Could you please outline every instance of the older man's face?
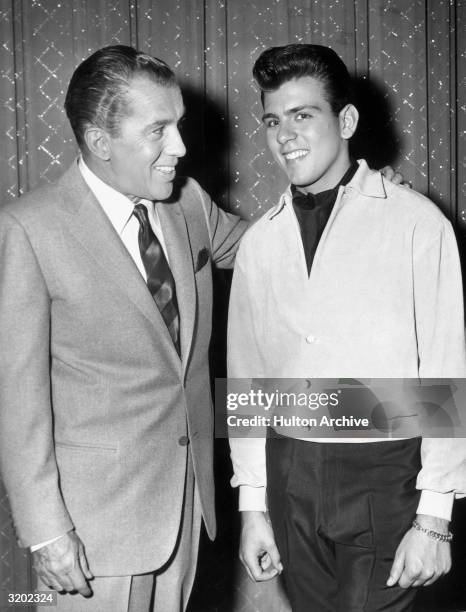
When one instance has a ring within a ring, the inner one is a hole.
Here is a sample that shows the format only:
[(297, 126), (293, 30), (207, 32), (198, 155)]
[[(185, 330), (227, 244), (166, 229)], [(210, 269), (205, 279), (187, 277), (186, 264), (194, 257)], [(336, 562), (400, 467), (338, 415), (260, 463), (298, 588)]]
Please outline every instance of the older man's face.
[(112, 185), (119, 191), (129, 196), (135, 196), (152, 200), (163, 200), (168, 198), (172, 192), (178, 159), (186, 154), (186, 150), (179, 132), (179, 123), (184, 113), (184, 106), (179, 86), (166, 86), (158, 84), (146, 77), (136, 77), (131, 82), (127, 97), (129, 103), (127, 116), (123, 117), (120, 123), (120, 134), (114, 138), (107, 134), (110, 154), (108, 163)]

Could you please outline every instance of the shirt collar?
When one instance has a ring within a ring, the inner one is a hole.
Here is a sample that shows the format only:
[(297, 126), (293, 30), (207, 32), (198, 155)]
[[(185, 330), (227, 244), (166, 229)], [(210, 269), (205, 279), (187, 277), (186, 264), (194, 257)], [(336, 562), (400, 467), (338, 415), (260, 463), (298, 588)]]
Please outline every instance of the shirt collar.
[[(121, 235), (133, 212), (135, 203), (130, 198), (119, 192), (103, 181), (93, 172), (89, 168), (82, 157), (78, 158), (78, 166), (84, 180), (91, 190), (111, 222), (118, 234)], [(144, 203), (149, 210), (153, 209), (153, 204), (151, 201), (138, 199), (138, 202)]]
[(340, 186), (346, 186), (352, 179), (359, 167), (358, 163), (354, 159), (350, 166), (341, 179), (334, 187), (319, 192), (315, 194), (302, 192), (293, 184), (291, 184), (291, 192), (293, 200), (293, 205), (298, 208), (311, 209), (328, 206), (330, 204), (334, 204), (337, 198), (338, 192)]
[[(383, 181), (383, 177), (380, 172), (371, 170), (364, 159), (358, 160), (359, 167), (351, 180), (346, 187), (340, 187), (349, 193), (353, 190), (365, 196), (382, 199), (386, 199), (386, 193)], [(272, 208), (268, 213), (268, 219), (271, 220), (281, 212), (285, 206), (292, 206), (292, 199), (291, 184), (282, 195), (277, 205)]]

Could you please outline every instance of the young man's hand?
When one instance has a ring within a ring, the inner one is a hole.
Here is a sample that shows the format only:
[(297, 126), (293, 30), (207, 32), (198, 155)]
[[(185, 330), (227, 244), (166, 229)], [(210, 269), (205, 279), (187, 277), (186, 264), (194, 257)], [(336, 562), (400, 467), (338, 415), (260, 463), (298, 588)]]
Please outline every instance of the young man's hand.
[(242, 527), (240, 549), (240, 558), (246, 569), (251, 579), (255, 581), (266, 581), (273, 578), (283, 571), (283, 567), (280, 561), (280, 556), (276, 545), (272, 528), (268, 517), (266, 513), (258, 511), (241, 511), (242, 521)]
[[(393, 586), (398, 583), (402, 588), (428, 586), (450, 570), (451, 562), (450, 543), (436, 540), (413, 527), (405, 535), (397, 549), (388, 580), (386, 586)], [(417, 521), (423, 527), (441, 533), (447, 533), (449, 524), (447, 520), (425, 515), (417, 515)]]

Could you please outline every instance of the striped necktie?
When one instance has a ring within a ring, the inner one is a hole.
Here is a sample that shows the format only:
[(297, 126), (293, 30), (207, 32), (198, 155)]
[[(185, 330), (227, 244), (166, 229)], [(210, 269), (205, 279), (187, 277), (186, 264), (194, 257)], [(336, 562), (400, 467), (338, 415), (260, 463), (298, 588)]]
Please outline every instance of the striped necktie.
[(140, 223), (138, 238), (140, 253), (147, 277), (147, 286), (166, 324), (178, 353), (180, 355), (180, 343), (179, 336), (180, 324), (175, 282), (163, 250), (159, 241), (152, 229), (149, 222), (147, 208), (142, 204), (136, 204), (133, 213)]

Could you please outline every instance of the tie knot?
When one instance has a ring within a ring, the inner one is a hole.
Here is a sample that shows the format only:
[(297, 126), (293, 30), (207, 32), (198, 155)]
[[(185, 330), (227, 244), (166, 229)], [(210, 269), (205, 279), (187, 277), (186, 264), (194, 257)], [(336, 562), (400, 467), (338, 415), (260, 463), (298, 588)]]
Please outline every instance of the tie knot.
[(301, 208), (312, 209), (316, 206), (316, 199), (314, 195), (310, 193), (306, 194), (296, 189), (293, 192), (293, 204)]
[(141, 226), (149, 226), (148, 211), (145, 205), (141, 203), (139, 203), (134, 206), (133, 214), (138, 220)]

